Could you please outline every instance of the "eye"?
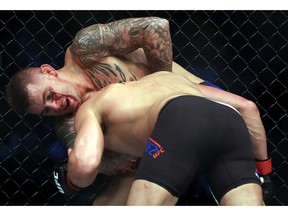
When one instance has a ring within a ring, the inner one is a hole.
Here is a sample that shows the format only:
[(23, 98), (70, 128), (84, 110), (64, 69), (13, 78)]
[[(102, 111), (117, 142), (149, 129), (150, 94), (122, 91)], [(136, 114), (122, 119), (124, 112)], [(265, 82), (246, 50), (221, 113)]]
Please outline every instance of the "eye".
[(51, 103), (52, 99), (52, 93), (53, 95), (52, 91), (48, 91), (47, 95), (46, 96), (46, 101), (50, 101)]

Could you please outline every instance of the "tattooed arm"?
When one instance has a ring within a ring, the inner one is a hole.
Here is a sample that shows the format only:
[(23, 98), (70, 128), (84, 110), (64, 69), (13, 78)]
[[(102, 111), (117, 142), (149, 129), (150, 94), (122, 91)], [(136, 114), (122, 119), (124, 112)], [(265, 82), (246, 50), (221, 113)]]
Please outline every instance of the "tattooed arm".
[(124, 55), (139, 48), (143, 48), (149, 65), (151, 67), (151, 71), (154, 72), (161, 70), (172, 71), (172, 45), (168, 20), (156, 17), (147, 17), (143, 18), (131, 18), (115, 21), (105, 24), (96, 24), (83, 29), (77, 33), (70, 48), (72, 53), (80, 58), (87, 58), (95, 60), (109, 56), (117, 56)]
[[(137, 165), (135, 161), (130, 157), (127, 155), (122, 155), (105, 149), (102, 158), (99, 172), (104, 174), (107, 175), (114, 175), (124, 173), (127, 171), (135, 171)], [(54, 129), (56, 134), (59, 139), (63, 140), (67, 149), (72, 148), (76, 137), (76, 133), (74, 129), (74, 116), (70, 115), (72, 116), (65, 116), (57, 117), (54, 125)]]

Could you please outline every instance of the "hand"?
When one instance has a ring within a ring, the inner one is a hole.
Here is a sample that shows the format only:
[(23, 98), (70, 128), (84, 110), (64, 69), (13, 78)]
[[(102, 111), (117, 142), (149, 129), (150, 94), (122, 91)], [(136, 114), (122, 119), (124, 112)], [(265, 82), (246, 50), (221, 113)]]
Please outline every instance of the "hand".
[(262, 184), (261, 184), (263, 196), (263, 201), (264, 199), (265, 204), (269, 202), (272, 198), (274, 195), (274, 183), (273, 183), (271, 178), (271, 174), (265, 174), (267, 175), (260, 176), (260, 179)]
[(129, 160), (127, 160), (118, 165), (115, 169), (108, 170), (102, 171), (102, 174), (109, 176), (117, 175), (126, 173), (127, 172), (135, 172), (138, 166), (139, 162), (139, 160), (133, 159)]
[(99, 173), (101, 173), (108, 176), (116, 175), (131, 171), (133, 172), (137, 169), (138, 163), (138, 158), (131, 157), (130, 155), (122, 154), (121, 154), (105, 149), (103, 153), (100, 166)]
[(256, 160), (256, 171), (260, 177), (262, 190), (263, 195), (263, 199), (265, 203), (268, 203), (270, 201), (274, 194), (274, 183), (273, 183), (271, 178), (272, 174), (272, 160), (273, 159), (269, 158), (266, 160)]
[(109, 181), (108, 177), (105, 177), (105, 176), (101, 174), (97, 175), (97, 176), (94, 182), (89, 186), (82, 189), (73, 189), (70, 185), (67, 180), (67, 162), (61, 162), (63, 163), (56, 164), (53, 172), (53, 176), (54, 182), (59, 192), (65, 196), (66, 198), (70, 199), (79, 193), (83, 193), (84, 194), (88, 192), (92, 197), (92, 193), (94, 194), (93, 196), (97, 193), (102, 190), (102, 189)]

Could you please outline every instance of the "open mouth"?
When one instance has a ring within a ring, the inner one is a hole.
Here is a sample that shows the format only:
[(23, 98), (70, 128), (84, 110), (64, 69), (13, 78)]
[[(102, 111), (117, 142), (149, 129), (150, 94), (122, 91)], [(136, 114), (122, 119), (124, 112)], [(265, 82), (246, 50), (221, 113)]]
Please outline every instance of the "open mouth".
[(66, 97), (65, 106), (63, 110), (69, 110), (73, 112), (76, 112), (80, 106), (80, 102), (74, 97), (72, 96), (68, 96)]
[(70, 103), (68, 98), (66, 98), (64, 105), (62, 110), (64, 111), (67, 110), (68, 106), (69, 108)]
[(61, 100), (60, 102), (59, 100), (59, 110), (62, 112), (67, 110), (70, 104), (69, 99), (67, 97), (63, 97)]

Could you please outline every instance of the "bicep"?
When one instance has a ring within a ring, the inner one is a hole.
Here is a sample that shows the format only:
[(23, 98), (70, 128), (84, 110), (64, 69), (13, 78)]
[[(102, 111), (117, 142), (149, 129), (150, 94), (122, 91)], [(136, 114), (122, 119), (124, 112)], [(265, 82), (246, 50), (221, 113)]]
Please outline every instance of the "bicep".
[(75, 121), (75, 128), (77, 135), (75, 141), (74, 146), (69, 155), (68, 164), (68, 171), (67, 176), (73, 184), (79, 187), (86, 187), (90, 185), (94, 181), (96, 177), (98, 172), (101, 159), (103, 152), (104, 145), (102, 132), (99, 123), (93, 114), (89, 113), (89, 109), (83, 112), (83, 116), (76, 116)]
[(79, 31), (74, 38), (70, 47), (69, 47), (72, 54), (73, 54), (80, 57), (80, 56), (92, 54), (101, 56), (104, 54), (103, 52), (105, 45), (103, 39), (103, 35), (101, 27), (101, 24), (96, 24), (87, 27)]
[(75, 140), (74, 147), (73, 151), (75, 151), (77, 155), (77, 157), (84, 161), (89, 161), (98, 165), (100, 164), (100, 163), (104, 148), (104, 140), (102, 130), (99, 122), (95, 115), (92, 114), (88, 112), (84, 117), (77, 117), (75, 124), (75, 128), (77, 135)]

